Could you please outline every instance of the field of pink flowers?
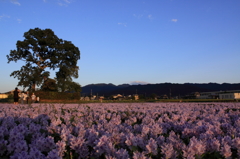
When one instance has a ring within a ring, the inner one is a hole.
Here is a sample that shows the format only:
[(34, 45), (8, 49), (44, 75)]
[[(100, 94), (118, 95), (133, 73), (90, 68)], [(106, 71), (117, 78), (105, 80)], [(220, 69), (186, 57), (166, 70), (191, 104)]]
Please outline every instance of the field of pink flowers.
[(99, 104), (93, 104), (38, 104), (26, 105), (0, 104), (0, 158), (3, 159), (71, 159), (79, 158), (100, 159), (134, 159), (185, 158), (190, 159), (201, 158), (205, 159), (234, 158), (240, 158), (240, 103), (131, 103), (115, 103)]

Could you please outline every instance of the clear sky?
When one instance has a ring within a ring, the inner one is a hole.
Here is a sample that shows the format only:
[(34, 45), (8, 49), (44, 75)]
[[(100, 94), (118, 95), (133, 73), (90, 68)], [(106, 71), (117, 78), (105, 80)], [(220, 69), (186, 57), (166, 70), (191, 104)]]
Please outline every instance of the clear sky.
[[(79, 69), (79, 78), (73, 80), (83, 86), (95, 83), (112, 83), (116, 85), (127, 83), (163, 83), (167, 82), (174, 83), (207, 83), (211, 82), (222, 83), (240, 83), (240, 0), (0, 0), (0, 58), (1, 72), (0, 92), (2, 93), (13, 89), (17, 86), (18, 80), (10, 76), (11, 72), (19, 70), (24, 63), (22, 62), (12, 62), (8, 65), (6, 56), (12, 50), (16, 49), (16, 44), (17, 40), (23, 40), (23, 34), (29, 30), (37, 27), (41, 29), (51, 28), (59, 38), (70, 41), (81, 50), (81, 58), (78, 62)], [(51, 72), (51, 77), (55, 77), (55, 72)]]

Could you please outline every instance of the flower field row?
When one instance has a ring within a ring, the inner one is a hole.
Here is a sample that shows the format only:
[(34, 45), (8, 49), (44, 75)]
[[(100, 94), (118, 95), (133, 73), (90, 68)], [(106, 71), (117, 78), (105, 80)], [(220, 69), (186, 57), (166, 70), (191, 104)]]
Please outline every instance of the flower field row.
[(107, 103), (103, 104), (95, 103), (90, 104), (38, 104), (24, 105), (0, 104), (0, 158), (21, 159), (73, 159), (77, 158), (102, 159), (134, 159), (185, 158), (190, 159), (201, 158), (205, 159), (224, 158), (240, 158), (240, 103), (131, 103)]

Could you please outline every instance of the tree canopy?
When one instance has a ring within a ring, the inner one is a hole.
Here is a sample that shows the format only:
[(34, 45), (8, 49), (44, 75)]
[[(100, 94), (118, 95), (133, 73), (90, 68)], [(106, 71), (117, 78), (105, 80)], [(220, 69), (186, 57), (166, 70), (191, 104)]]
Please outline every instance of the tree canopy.
[(44, 81), (41, 87), (41, 90), (44, 91), (58, 91), (57, 87), (56, 80), (49, 78), (45, 79), (44, 80)]
[[(51, 70), (59, 69), (56, 74), (57, 85), (61, 87), (67, 83), (72, 82), (72, 78), (78, 78), (78, 73), (79, 67), (78, 69), (77, 63), (80, 58), (80, 52), (78, 48), (70, 41), (63, 40), (57, 37), (51, 29), (46, 29), (44, 30), (37, 28), (31, 29), (27, 32), (24, 33), (24, 41), (17, 41), (16, 46), (17, 50), (10, 50), (10, 54), (7, 55), (8, 63), (12, 62), (12, 61), (16, 62), (20, 60), (25, 62), (25, 65), (22, 66), (20, 70), (14, 71), (9, 75), (19, 79), (18, 86), (23, 86), (24, 88), (28, 87), (34, 90), (36, 85), (38, 86), (42, 84), (44, 78), (49, 78), (50, 72), (45, 70), (47, 67)], [(60, 91), (65, 91), (65, 87), (62, 87)]]

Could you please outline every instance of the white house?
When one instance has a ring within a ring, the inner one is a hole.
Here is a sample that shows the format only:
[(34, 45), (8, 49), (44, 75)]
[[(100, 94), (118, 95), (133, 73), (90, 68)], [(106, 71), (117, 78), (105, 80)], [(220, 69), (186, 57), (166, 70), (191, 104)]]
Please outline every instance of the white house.
[(219, 99), (240, 99), (240, 93), (222, 93), (220, 94), (219, 95)]

